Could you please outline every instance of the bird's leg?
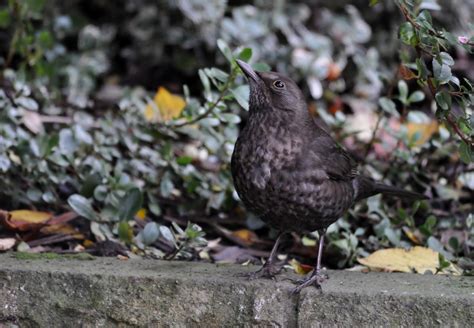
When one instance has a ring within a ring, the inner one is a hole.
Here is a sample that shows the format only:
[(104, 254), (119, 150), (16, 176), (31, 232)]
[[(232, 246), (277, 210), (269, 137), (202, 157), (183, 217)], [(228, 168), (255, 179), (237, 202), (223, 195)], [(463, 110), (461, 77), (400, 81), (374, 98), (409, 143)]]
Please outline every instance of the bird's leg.
[(321, 264), (322, 254), (324, 243), (324, 236), (326, 229), (318, 230), (319, 236), (319, 245), (317, 259), (316, 267), (313, 271), (309, 278), (307, 278), (298, 282), (300, 283), (297, 287), (292, 290), (292, 293), (295, 294), (299, 293), (302, 289), (308, 286), (312, 285), (318, 289), (321, 289), (321, 284), (328, 278), (327, 275), (321, 273)]
[(275, 242), (269, 257), (265, 263), (258, 271), (245, 274), (245, 276), (251, 280), (259, 278), (272, 278), (276, 275), (281, 271), (281, 267), (276, 264), (277, 256), (277, 252), (281, 237), (286, 232), (280, 232)]

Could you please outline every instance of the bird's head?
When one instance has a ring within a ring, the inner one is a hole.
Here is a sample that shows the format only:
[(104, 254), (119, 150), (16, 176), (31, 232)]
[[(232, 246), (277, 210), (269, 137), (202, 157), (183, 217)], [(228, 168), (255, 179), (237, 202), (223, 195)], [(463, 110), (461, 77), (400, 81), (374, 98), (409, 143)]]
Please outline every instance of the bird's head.
[(249, 81), (250, 91), (249, 103), (250, 111), (273, 110), (298, 113), (307, 113), (307, 106), (303, 95), (300, 89), (294, 81), (288, 77), (276, 72), (260, 72), (253, 70), (250, 65), (238, 59), (237, 63)]

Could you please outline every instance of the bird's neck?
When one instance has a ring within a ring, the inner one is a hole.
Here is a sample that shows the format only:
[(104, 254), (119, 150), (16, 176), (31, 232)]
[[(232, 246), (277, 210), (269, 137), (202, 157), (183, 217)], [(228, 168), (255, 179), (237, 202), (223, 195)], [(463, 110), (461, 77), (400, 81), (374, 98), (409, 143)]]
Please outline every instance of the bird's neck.
[(285, 133), (292, 133), (305, 134), (302, 131), (314, 129), (314, 124), (313, 119), (310, 114), (306, 109), (296, 110), (289, 110), (274, 108), (267, 109), (265, 108), (258, 108), (260, 109), (250, 110), (249, 120), (247, 124), (251, 126), (253, 130), (261, 130), (263, 134), (269, 136), (272, 134), (280, 134), (283, 130)]

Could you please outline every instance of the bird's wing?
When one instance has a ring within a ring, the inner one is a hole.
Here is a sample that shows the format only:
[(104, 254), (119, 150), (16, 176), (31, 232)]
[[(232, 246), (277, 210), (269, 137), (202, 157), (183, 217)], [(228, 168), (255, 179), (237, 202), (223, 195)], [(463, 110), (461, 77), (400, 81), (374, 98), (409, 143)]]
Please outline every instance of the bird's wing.
[(337, 180), (351, 180), (358, 175), (358, 164), (340, 145), (336, 143), (333, 138), (322, 130), (318, 135), (311, 139), (307, 145), (306, 155), (302, 156), (304, 164), (304, 166), (311, 166), (323, 170), (330, 179)]

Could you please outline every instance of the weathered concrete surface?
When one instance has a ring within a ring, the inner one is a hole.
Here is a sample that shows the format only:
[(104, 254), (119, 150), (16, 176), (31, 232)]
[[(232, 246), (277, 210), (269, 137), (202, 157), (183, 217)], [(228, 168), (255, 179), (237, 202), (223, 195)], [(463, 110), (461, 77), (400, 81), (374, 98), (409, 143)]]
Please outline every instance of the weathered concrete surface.
[(331, 278), (323, 287), (322, 294), (310, 287), (296, 297), (288, 292), (294, 286), (288, 282), (263, 280), (251, 281), (238, 277), (238, 273), (255, 269), (232, 265), (218, 265), (198, 263), (143, 260), (122, 261), (112, 258), (98, 258), (92, 261), (62, 260), (17, 260), (8, 255), (0, 255), (0, 325), (17, 324), (23, 327), (118, 327), (136, 326), (159, 327), (272, 327), (367, 326), (471, 326), (474, 321), (474, 279), (467, 277), (425, 276), (406, 274), (367, 274), (347, 272), (329, 272)]

